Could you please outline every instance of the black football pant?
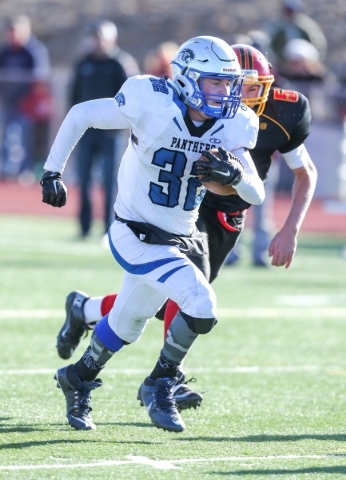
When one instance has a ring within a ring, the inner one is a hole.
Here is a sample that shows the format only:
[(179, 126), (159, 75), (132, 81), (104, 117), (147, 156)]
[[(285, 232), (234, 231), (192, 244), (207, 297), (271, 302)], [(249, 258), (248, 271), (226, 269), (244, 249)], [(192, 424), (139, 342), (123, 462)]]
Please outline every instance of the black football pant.
[(223, 264), (231, 251), (236, 244), (243, 229), (246, 216), (246, 210), (234, 212), (230, 212), (226, 214), (218, 211), (206, 205), (205, 206), (202, 201), (199, 212), (199, 217), (197, 223), (197, 227), (201, 233), (208, 254), (201, 256), (189, 256), (189, 258), (204, 274), (211, 284), (218, 275)]
[[(196, 224), (202, 236), (207, 253), (202, 256), (198, 256), (194, 255), (188, 256), (192, 263), (198, 267), (204, 274), (211, 284), (218, 275), (222, 266), (229, 254), (236, 244), (244, 227), (246, 215), (246, 210), (233, 212), (225, 214), (203, 204), (202, 200), (199, 212), (199, 217)], [(163, 320), (167, 301), (155, 315), (158, 319)]]

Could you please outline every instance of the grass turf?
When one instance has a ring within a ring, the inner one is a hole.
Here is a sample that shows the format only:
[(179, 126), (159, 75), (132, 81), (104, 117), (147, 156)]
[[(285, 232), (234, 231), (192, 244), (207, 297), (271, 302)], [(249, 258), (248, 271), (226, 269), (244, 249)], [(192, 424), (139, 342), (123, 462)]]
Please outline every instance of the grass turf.
[[(346, 239), (323, 236), (301, 236), (296, 256), (289, 270), (252, 268), (249, 255), (237, 266), (224, 268), (213, 286), (217, 294), (219, 323), (209, 335), (199, 337), (184, 364), (188, 379), (193, 375), (199, 380), (190, 387), (205, 393), (201, 409), (182, 412), (187, 428), (181, 435), (156, 430), (136, 399), (138, 387), (155, 362), (162, 344), (162, 322), (152, 318), (141, 340), (117, 353), (102, 374), (104, 386), (93, 394), (93, 418), (98, 427), (95, 432), (73, 431), (65, 420), (64, 399), (53, 380), (54, 371), (65, 363), (56, 355), (55, 338), (64, 318), (64, 301), (67, 293), (77, 288), (96, 296), (119, 290), (123, 273), (108, 251), (101, 247), (97, 235), (84, 242), (74, 240), (74, 220), (49, 218), (0, 216), (0, 317), (1, 333), (0, 366), (2, 379), (0, 421), (0, 478), (54, 479), (133, 479), (266, 478), (319, 478), (344, 478), (346, 473), (345, 376), (346, 260), (340, 255)], [(77, 352), (82, 354), (89, 341), (85, 339)]]

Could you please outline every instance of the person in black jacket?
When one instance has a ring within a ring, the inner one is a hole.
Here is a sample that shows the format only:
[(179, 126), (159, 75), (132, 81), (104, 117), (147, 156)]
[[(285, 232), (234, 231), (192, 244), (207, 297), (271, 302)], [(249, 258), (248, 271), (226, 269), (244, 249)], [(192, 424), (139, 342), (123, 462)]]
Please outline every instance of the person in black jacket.
[[(90, 51), (82, 58), (78, 62), (75, 67), (71, 91), (71, 106), (86, 101), (102, 98), (111, 98), (115, 96), (127, 78), (124, 68), (116, 57), (116, 50), (117, 30), (114, 23), (106, 20), (93, 23), (89, 30), (89, 45)], [(102, 160), (102, 176), (104, 195), (104, 233), (106, 233), (113, 219), (113, 206), (116, 190), (117, 150), (117, 133), (113, 130), (101, 130), (90, 128), (80, 140), (76, 157), (79, 181), (80, 197), (79, 222), (80, 220), (81, 237), (86, 237), (90, 232), (92, 221), (92, 203), (91, 199), (92, 179), (92, 167), (97, 160)]]

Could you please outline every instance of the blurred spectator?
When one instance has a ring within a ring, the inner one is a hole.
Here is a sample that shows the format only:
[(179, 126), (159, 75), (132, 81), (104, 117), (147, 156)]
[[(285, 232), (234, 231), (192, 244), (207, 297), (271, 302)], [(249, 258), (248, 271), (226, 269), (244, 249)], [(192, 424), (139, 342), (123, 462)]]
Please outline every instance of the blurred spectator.
[(284, 55), (285, 63), (281, 66), (280, 71), (281, 78), (284, 78), (287, 83), (284, 87), (293, 90), (297, 90), (309, 99), (312, 113), (314, 119), (321, 121), (327, 120), (329, 115), (327, 98), (330, 94), (328, 85), (330, 84), (334, 74), (329, 70), (325, 66), (320, 60), (320, 56), (316, 47), (306, 40), (300, 39), (293, 39), (287, 43), (284, 49)]
[[(107, 20), (101, 20), (92, 24), (87, 31), (87, 51), (74, 67), (74, 77), (71, 89), (71, 105), (95, 99), (114, 97), (125, 81), (127, 77), (125, 69), (115, 55), (120, 53), (117, 47), (117, 29), (115, 24)], [(91, 192), (93, 184), (93, 163), (100, 161), (101, 165), (102, 184), (104, 192), (104, 230), (106, 234), (114, 216), (113, 207), (116, 191), (116, 178), (118, 162), (116, 145), (118, 137), (116, 131), (110, 130), (88, 129), (79, 142), (76, 158), (79, 181), (80, 201), (79, 217), (81, 238), (89, 235), (92, 223), (92, 211)], [(128, 57), (122, 53), (122, 58)]]
[(283, 55), (285, 61), (280, 69), (280, 73), (287, 79), (296, 83), (298, 82), (310, 83), (316, 81), (322, 83), (326, 75), (326, 68), (320, 60), (320, 56), (316, 47), (306, 40), (302, 39), (293, 39), (288, 42), (284, 48)]
[(113, 50), (113, 56), (120, 62), (124, 69), (126, 73), (127, 77), (129, 77), (140, 74), (140, 70), (137, 62), (135, 58), (131, 54), (124, 50), (120, 48), (117, 42), (118, 34), (116, 25), (113, 23), (116, 29), (115, 44)]
[(285, 61), (285, 47), (292, 39), (302, 39), (308, 41), (316, 48), (319, 53), (319, 57), (322, 61), (326, 57), (327, 47), (327, 40), (321, 28), (314, 20), (304, 13), (304, 4), (302, 0), (283, 0), (281, 7), (281, 12), (282, 18), (280, 19), (271, 26), (271, 47), (276, 57), (274, 62), (277, 66), (279, 70)]
[(32, 139), (33, 137), (31, 152), (33, 173), (36, 177), (41, 175), (43, 166), (48, 154), (49, 148), (50, 127), (54, 112), (54, 102), (52, 90), (48, 82), (37, 79), (33, 81), (31, 88), (27, 95), (23, 98), (19, 104), (19, 110), (26, 118), (32, 122)]
[(328, 47), (326, 38), (320, 26), (304, 12), (305, 7), (302, 0), (283, 0), (282, 5), (282, 19), (269, 25), (272, 49), (274, 54), (273, 61), (276, 66), (277, 71), (275, 75), (279, 81), (282, 88), (297, 90), (309, 98), (313, 119), (322, 122), (336, 121), (335, 109), (333, 105), (333, 99), (338, 96), (336, 85), (337, 80), (334, 69), (327, 69), (324, 64)]
[[(49, 82), (50, 66), (48, 51), (44, 44), (35, 37), (32, 32), (30, 19), (22, 14), (9, 19), (5, 26), (5, 42), (0, 51), (0, 97), (2, 113), (2, 143), (0, 175), (4, 177), (13, 176), (20, 174), (24, 176), (31, 173), (33, 169), (33, 148), (37, 139), (34, 134), (35, 130), (36, 119), (28, 112), (28, 108), (22, 108), (27, 98), (32, 95), (32, 90), (37, 82)], [(44, 138), (47, 145), (48, 138)]]
[(231, 44), (244, 44), (249, 45), (255, 48), (261, 52), (271, 64), (271, 72), (274, 77), (273, 87), (277, 86), (281, 88), (290, 88), (289, 82), (279, 73), (275, 64), (273, 60), (275, 56), (272, 50), (271, 43), (271, 39), (269, 33), (262, 30), (251, 30), (244, 34), (237, 34), (232, 35), (232, 39)]
[(176, 52), (179, 47), (179, 45), (174, 42), (169, 41), (161, 43), (155, 48), (149, 51), (145, 57), (143, 61), (144, 71), (147, 74), (151, 74), (160, 77), (164, 77), (165, 75), (171, 78), (172, 74), (171, 67), (170, 63)]
[(86, 30), (86, 34), (81, 43), (79, 50), (79, 57), (81, 58), (94, 51), (95, 45), (95, 41), (94, 34), (98, 35), (101, 31), (104, 39), (109, 39), (109, 49), (111, 56), (119, 61), (126, 73), (127, 77), (129, 77), (140, 74), (140, 70), (137, 61), (131, 54), (119, 47), (118, 40), (118, 29), (114, 22), (104, 19), (100, 19), (90, 23)]
[(346, 60), (341, 61), (336, 72), (337, 76), (337, 80), (333, 89), (331, 95), (333, 106), (334, 119), (342, 124), (346, 121)]
[(252, 46), (264, 54), (267, 59), (271, 60), (273, 57), (273, 53), (271, 47), (271, 41), (270, 37), (268, 33), (262, 30), (249, 30), (246, 34), (242, 34), (236, 33), (232, 35), (232, 39), (231, 44), (244, 44)]

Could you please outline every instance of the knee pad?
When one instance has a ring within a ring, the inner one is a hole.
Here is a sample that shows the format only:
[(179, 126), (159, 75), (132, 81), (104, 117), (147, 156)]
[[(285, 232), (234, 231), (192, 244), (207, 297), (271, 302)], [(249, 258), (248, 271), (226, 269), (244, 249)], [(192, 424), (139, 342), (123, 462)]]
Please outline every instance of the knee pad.
[(182, 312), (180, 312), (186, 323), (191, 331), (197, 334), (204, 334), (209, 333), (216, 324), (217, 323), (217, 319), (215, 317), (211, 318), (198, 318), (192, 317), (188, 315), (181, 311)]

